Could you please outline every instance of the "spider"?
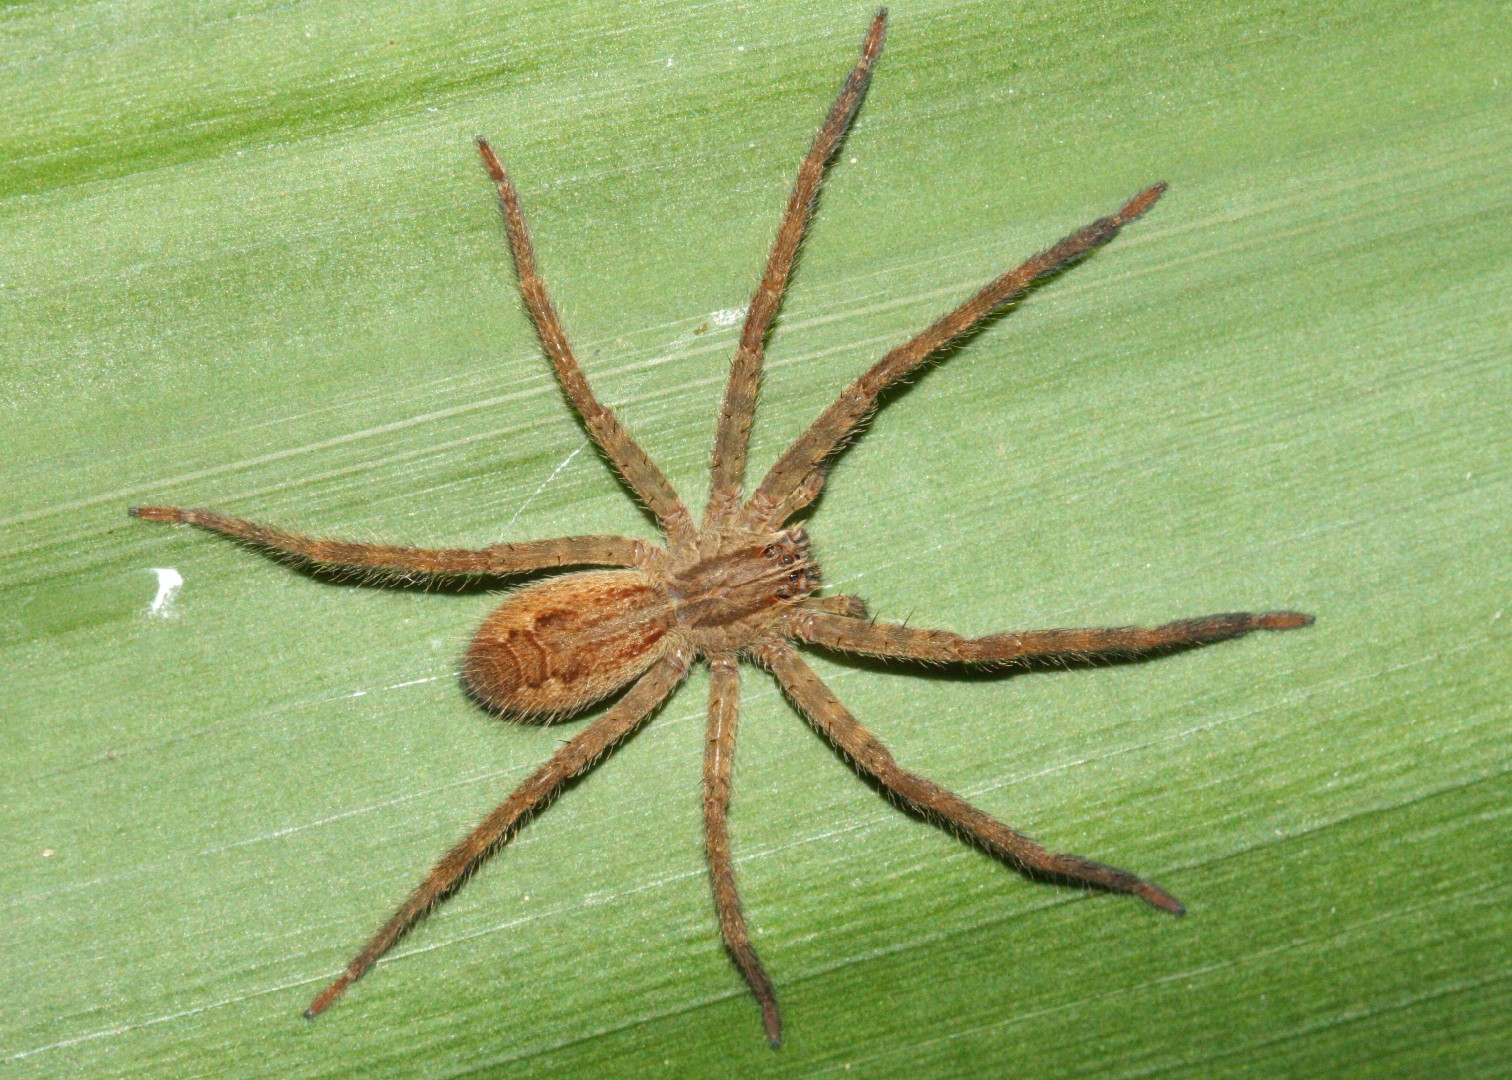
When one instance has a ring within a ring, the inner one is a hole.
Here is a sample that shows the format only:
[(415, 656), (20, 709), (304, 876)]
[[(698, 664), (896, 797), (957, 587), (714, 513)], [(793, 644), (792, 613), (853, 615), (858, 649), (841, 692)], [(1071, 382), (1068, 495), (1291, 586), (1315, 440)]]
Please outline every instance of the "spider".
[(485, 620), (467, 650), (461, 677), (475, 700), (504, 717), (549, 722), (565, 718), (628, 686), (598, 719), (568, 741), (444, 857), (332, 984), (314, 998), (304, 1015), (319, 1015), (561, 789), (646, 723), (701, 658), (711, 669), (703, 785), (704, 828), (714, 903), (724, 944), (759, 1004), (768, 1043), (779, 1047), (783, 1031), (774, 986), (750, 942), (733, 868), (727, 819), (737, 727), (740, 660), (767, 668), (803, 717), (858, 769), (894, 797), (1030, 876), (1134, 895), (1175, 916), (1185, 911), (1173, 895), (1130, 872), (1044, 847), (922, 776), (905, 770), (805, 663), (794, 643), (889, 659), (964, 665), (1001, 665), (1030, 659), (1136, 655), (1204, 645), (1261, 630), (1282, 631), (1310, 625), (1312, 616), (1290, 611), (1221, 614), (1142, 627), (1066, 629), (968, 636), (874, 621), (858, 596), (818, 594), (822, 578), (804, 528), (786, 524), (820, 495), (831, 457), (866, 423), (884, 391), (1042, 279), (1091, 254), (1151, 207), (1166, 189), (1162, 182), (997, 278), (915, 337), (890, 351), (840, 394), (785, 451), (749, 496), (743, 491), (746, 456), (768, 332), (779, 307), (824, 174), (863, 99), (882, 47), (887, 12), (874, 16), (858, 59), (803, 160), (733, 358), (711, 458), (711, 492), (700, 522), (611, 410), (596, 399), (575, 356), (538, 271), (516, 188), (486, 138), (476, 139), (485, 166), (497, 188), (523, 300), (562, 389), (596, 444), (666, 533), (664, 545), (609, 535), (505, 543), (479, 550), (415, 548), (311, 538), (207, 510), (143, 505), (128, 511), (140, 519), (191, 524), (314, 568), (400, 575), (495, 577), (572, 566), (608, 567), (569, 573), (520, 587)]

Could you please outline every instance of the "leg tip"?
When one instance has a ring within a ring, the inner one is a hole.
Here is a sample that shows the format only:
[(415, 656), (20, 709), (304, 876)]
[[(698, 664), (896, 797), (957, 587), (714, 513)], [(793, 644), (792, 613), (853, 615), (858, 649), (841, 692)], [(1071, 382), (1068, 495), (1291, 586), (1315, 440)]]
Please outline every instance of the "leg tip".
[(1264, 613), (1256, 618), (1256, 627), (1263, 630), (1280, 631), (1301, 628), (1313, 625), (1316, 617), (1305, 613), (1286, 611)]
[[(480, 135), (475, 137), (478, 148), (487, 172), (496, 184), (507, 185), (507, 175), (502, 163), (485, 137)], [(509, 193), (500, 191), (507, 198)]]
[(188, 520), (188, 513), (180, 508), (156, 506), (134, 506), (128, 508), (127, 514), (132, 517), (150, 521), (173, 522), (182, 522)]
[(1142, 881), (1135, 892), (1148, 903), (1177, 917), (1185, 916), (1186, 912), (1185, 906), (1173, 896), (1158, 887)]
[(880, 53), (888, 16), (888, 11), (886, 7), (881, 7), (875, 13), (862, 46), (862, 58), (857, 70), (874, 62), (876, 58)]
[(1121, 208), (1115, 216), (1115, 220), (1120, 226), (1128, 223), (1144, 214), (1166, 192), (1168, 185), (1162, 181), (1151, 186), (1138, 194)]
[(314, 998), (304, 1012), (306, 1019), (314, 1019), (343, 994), (353, 980), (344, 975)]
[(780, 1016), (775, 1001), (762, 1001), (763, 1023), (767, 1045), (774, 1050), (780, 1049), (782, 1045), (782, 1028)]

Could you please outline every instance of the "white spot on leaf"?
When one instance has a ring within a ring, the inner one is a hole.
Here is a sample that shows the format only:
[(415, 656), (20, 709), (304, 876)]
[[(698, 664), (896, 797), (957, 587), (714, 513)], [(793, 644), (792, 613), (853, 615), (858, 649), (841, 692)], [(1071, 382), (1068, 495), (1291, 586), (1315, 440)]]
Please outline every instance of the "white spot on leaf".
[(151, 572), (157, 576), (158, 590), (147, 611), (148, 617), (161, 618), (173, 615), (171, 604), (174, 596), (185, 580), (175, 568), (151, 568)]

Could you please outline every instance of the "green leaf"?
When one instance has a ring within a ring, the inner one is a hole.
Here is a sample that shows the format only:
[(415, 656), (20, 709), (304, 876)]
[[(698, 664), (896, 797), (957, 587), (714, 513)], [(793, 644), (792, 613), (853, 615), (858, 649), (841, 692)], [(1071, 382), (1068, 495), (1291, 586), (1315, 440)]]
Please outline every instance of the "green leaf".
[[(1509, 14), (1486, 4), (908, 5), (897, 8), (871, 97), (835, 166), (776, 334), (751, 457), (759, 470), (864, 366), (998, 272), (1162, 178), (1171, 192), (1111, 247), (1036, 293), (894, 399), (837, 467), (810, 525), (830, 586), (866, 595), (880, 616), (965, 631), (1146, 622), (1215, 611), (1288, 607), (1317, 613), (1317, 626), (1142, 663), (975, 678), (818, 659), (815, 666), (900, 760), (1047, 842), (1150, 875), (1189, 904), (1179, 923), (1130, 900), (1031, 882), (882, 800), (801, 724), (762, 672), (746, 672), (733, 830), (746, 907), (784, 1007), (788, 1045), (767, 1050), (754, 1004), (720, 947), (701, 855), (698, 796), (705, 676), (696, 673), (652, 725), (561, 799), (316, 1024), (298, 1015), (436, 858), (578, 725), (507, 727), (468, 705), (453, 672), (489, 595), (325, 584), (200, 533), (127, 520), (133, 502), (203, 505), (320, 534), (458, 546), (595, 531), (655, 535), (562, 404), (524, 315), (472, 135), (487, 133), (518, 179), (546, 275), (591, 379), (691, 500), (701, 500), (723, 370), (800, 156), (857, 50), (870, 10), (849, 4), (164, 4), (7, 6), (0, 214), (3, 619), (5, 935), (0, 1054), (43, 1072), (90, 1075), (576, 1073), (940, 1075), (1488, 1075), (1508, 1059), (1508, 461), (1512, 459)], [(166, 615), (149, 616), (157, 567), (183, 576)]]

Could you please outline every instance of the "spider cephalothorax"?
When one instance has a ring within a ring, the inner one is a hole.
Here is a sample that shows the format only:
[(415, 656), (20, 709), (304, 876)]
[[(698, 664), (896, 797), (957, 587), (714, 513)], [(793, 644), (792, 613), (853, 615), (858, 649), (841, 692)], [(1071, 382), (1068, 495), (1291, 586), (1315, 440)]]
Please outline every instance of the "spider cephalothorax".
[(1146, 653), (1308, 625), (1312, 617), (1295, 612), (1235, 613), (1176, 621), (1161, 626), (1050, 630), (977, 637), (872, 621), (859, 597), (815, 595), (821, 580), (804, 529), (783, 525), (820, 494), (828, 461), (877, 407), (881, 393), (1040, 279), (1090, 254), (1154, 204), (1165, 188), (1160, 183), (998, 278), (912, 339), (889, 352), (842, 393), (780, 457), (749, 496), (744, 491), (745, 462), (766, 337), (784, 291), (825, 168), (859, 107), (882, 44), (886, 10), (874, 18), (858, 61), (803, 162), (733, 360), (711, 461), (711, 493), (701, 525), (645, 452), (591, 392), (539, 276), (516, 190), (487, 142), (478, 140), (485, 165), (497, 185), (524, 300), (563, 390), (597, 444), (667, 534), (665, 546), (622, 537), (584, 536), (503, 544), (479, 550), (425, 549), (313, 539), (206, 510), (138, 506), (131, 513), (146, 520), (187, 522), (317, 566), (361, 569), (397, 575), (509, 575), (569, 566), (612, 567), (571, 573), (518, 589), (483, 623), (467, 652), (463, 680), (481, 703), (519, 719), (560, 720), (625, 687), (623, 695), (557, 752), (440, 861), (334, 983), (310, 1002), (307, 1017), (325, 1009), (572, 777), (586, 770), (649, 718), (701, 657), (711, 670), (704, 778), (705, 833), (715, 905), (724, 942), (760, 1004), (768, 1041), (776, 1047), (782, 1034), (774, 987), (749, 941), (736, 889), (727, 822), (736, 733), (739, 660), (750, 659), (769, 670), (804, 717), (863, 773), (904, 803), (1034, 876), (1133, 894), (1174, 915), (1184, 910), (1172, 895), (1129, 872), (1045, 848), (939, 786), (902, 768), (800, 658), (795, 643), (900, 660), (992, 666), (1031, 658)]
[(766, 536), (739, 532), (723, 538), (712, 554), (697, 553), (672, 565), (668, 587), (679, 624), (699, 651), (710, 652), (746, 648), (772, 627), (785, 609), (805, 599), (820, 587), (820, 571), (810, 555), (808, 535), (801, 527)]

